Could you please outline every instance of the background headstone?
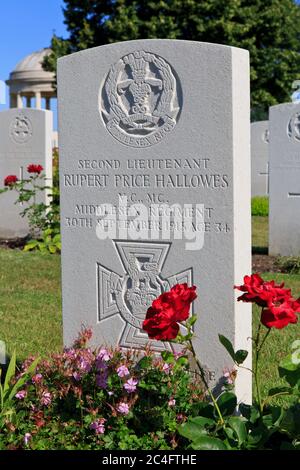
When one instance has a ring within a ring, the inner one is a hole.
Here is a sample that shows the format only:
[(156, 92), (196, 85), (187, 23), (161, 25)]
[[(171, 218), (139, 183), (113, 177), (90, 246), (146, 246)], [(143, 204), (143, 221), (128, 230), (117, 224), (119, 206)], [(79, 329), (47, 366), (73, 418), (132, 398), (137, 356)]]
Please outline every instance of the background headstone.
[(257, 196), (268, 196), (269, 192), (269, 157), (268, 153), (269, 141), (269, 132), (268, 121), (251, 122), (251, 191), (252, 197)]
[[(23, 109), (12, 109), (0, 112), (0, 188), (4, 188), (4, 178), (8, 175), (15, 175), (20, 179), (28, 179), (27, 167), (30, 163), (42, 165), (47, 177), (47, 185), (51, 186), (52, 176), (52, 145), (53, 113), (49, 111), (25, 108)], [(15, 204), (17, 197), (16, 191), (10, 191), (0, 195), (0, 239), (11, 239), (19, 237), (25, 237), (28, 233), (28, 224), (27, 220), (19, 215), (23, 208), (20, 204)], [(46, 198), (46, 194), (42, 197)]]
[[(206, 369), (213, 386), (223, 374), (223, 368), (233, 364), (218, 340), (218, 332), (233, 340), (235, 348), (251, 349), (251, 311), (249, 305), (237, 303), (233, 285), (241, 282), (244, 274), (251, 272), (250, 205), (249, 52), (235, 48), (197, 42), (164, 40), (140, 40), (108, 45), (77, 53), (58, 60), (59, 127), (62, 227), (63, 311), (65, 344), (70, 346), (83, 324), (92, 327), (94, 344), (119, 344), (124, 347), (144, 348), (148, 338), (140, 328), (148, 306), (162, 291), (179, 282), (194, 283), (198, 289), (198, 298), (193, 308), (199, 317), (196, 327), (195, 349)], [(150, 218), (150, 202), (189, 208), (204, 207), (192, 237), (198, 237), (198, 246), (185, 239), (179, 240), (175, 231), (163, 239), (162, 230), (166, 221), (166, 211), (160, 220), (159, 231), (155, 232), (153, 220), (147, 225), (140, 224), (140, 234), (125, 237), (124, 230), (131, 222), (136, 227), (144, 204)], [(235, 385), (240, 398), (246, 401), (251, 397), (251, 374), (242, 370)], [(120, 197), (127, 197), (128, 206), (137, 205), (128, 212), (122, 210), (115, 233), (114, 216), (120, 204)], [(108, 203), (114, 207), (101, 218), (97, 206)], [(153, 349), (171, 348), (170, 344), (153, 342)], [(105, 221), (111, 238), (105, 238), (102, 231)], [(204, 234), (204, 246), (200, 245)]]
[(288, 103), (271, 107), (269, 115), (270, 137), (270, 175), (269, 242), (269, 253), (273, 255), (292, 256), (300, 256), (300, 104)]

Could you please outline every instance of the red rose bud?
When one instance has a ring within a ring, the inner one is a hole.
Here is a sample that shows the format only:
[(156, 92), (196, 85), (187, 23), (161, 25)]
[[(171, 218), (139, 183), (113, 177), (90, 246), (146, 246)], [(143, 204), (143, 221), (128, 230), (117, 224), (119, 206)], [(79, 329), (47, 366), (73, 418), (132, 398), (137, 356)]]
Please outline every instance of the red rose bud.
[(43, 166), (34, 164), (30, 164), (27, 168), (27, 172), (30, 173), (35, 173), (40, 174), (43, 170)]
[(284, 283), (276, 286), (275, 281), (265, 281), (257, 274), (252, 274), (254, 275), (244, 277), (244, 284), (240, 286), (233, 286), (237, 289), (245, 293), (238, 298), (239, 302), (240, 301), (256, 303), (259, 306), (263, 307), (267, 307), (269, 302), (281, 302), (288, 299), (291, 299), (291, 289), (284, 289)]
[(197, 296), (195, 286), (189, 288), (186, 283), (184, 284), (178, 284), (172, 287), (171, 290), (160, 295), (157, 299), (153, 301), (152, 306), (147, 310), (146, 318), (143, 323), (143, 329), (147, 332), (150, 339), (165, 340), (175, 339), (179, 331), (179, 327), (178, 323), (187, 319), (189, 315), (190, 305)]
[(7, 186), (11, 186), (15, 184), (18, 180), (17, 176), (15, 175), (8, 175), (4, 180), (4, 185)]

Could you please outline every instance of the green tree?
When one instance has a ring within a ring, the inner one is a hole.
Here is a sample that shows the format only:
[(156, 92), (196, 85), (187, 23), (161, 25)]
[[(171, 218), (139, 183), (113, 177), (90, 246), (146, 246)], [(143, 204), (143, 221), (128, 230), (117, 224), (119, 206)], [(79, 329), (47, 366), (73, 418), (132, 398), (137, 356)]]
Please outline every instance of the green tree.
[(54, 36), (52, 40), (53, 53), (44, 63), (46, 69), (55, 70), (56, 60), (60, 56), (87, 48), (114, 42), (144, 38), (161, 38), (195, 40), (229, 45), (248, 49), (251, 57), (251, 93), (253, 117), (263, 119), (269, 106), (289, 100), (293, 79), (300, 78), (300, 57), (299, 53), (300, 35), (300, 6), (293, 0), (86, 0), (65, 0), (64, 15), (69, 34), (68, 40)]

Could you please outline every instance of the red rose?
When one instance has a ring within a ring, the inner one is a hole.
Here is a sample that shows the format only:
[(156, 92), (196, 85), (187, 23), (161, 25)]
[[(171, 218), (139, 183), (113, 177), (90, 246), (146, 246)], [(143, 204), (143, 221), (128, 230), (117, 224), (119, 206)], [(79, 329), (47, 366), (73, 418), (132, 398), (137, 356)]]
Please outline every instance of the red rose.
[(283, 301), (291, 298), (291, 289), (283, 289), (284, 283), (276, 286), (275, 281), (265, 281), (257, 274), (252, 274), (254, 275), (244, 277), (244, 284), (240, 286), (233, 286), (237, 289), (245, 293), (238, 298), (239, 302), (240, 301), (256, 303), (258, 305), (262, 307), (267, 307), (269, 302), (274, 302)]
[(291, 323), (297, 323), (298, 319), (295, 313), (300, 311), (300, 302), (293, 299), (291, 301), (287, 300), (278, 305), (271, 304), (268, 308), (263, 309), (261, 319), (262, 324), (269, 328), (275, 327), (273, 328), (281, 329)]
[(160, 340), (170, 340), (176, 338), (179, 331), (179, 327), (178, 323), (187, 319), (189, 315), (189, 311), (192, 301), (196, 299), (197, 295), (195, 286), (189, 288), (186, 283), (184, 284), (178, 284), (172, 287), (171, 290), (160, 295), (157, 299), (153, 301), (152, 306), (147, 310), (146, 318), (143, 323), (143, 328), (148, 334), (149, 338)]
[(30, 173), (35, 173), (40, 174), (43, 170), (43, 166), (34, 164), (30, 164), (27, 168), (27, 172)]
[(16, 175), (8, 175), (4, 180), (4, 185), (6, 186), (10, 186), (14, 184), (18, 181), (18, 179)]

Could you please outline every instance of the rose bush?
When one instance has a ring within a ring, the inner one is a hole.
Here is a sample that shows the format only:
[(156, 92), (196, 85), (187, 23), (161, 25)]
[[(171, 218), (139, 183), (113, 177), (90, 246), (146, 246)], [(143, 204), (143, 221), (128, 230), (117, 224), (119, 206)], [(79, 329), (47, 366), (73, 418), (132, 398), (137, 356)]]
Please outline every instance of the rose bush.
[[(182, 344), (193, 356), (210, 401), (202, 404), (202, 414), (192, 418), (178, 427), (178, 432), (191, 441), (190, 447), (194, 449), (211, 450), (246, 449), (264, 449), (281, 448), (300, 449), (300, 425), (295, 424), (300, 417), (300, 360), (296, 363), (289, 357), (279, 366), (279, 374), (287, 381), (287, 386), (271, 390), (266, 399), (262, 401), (258, 368), (261, 352), (272, 328), (282, 329), (288, 325), (297, 323), (300, 310), (300, 299), (296, 300), (292, 297), (291, 290), (284, 288), (284, 283), (279, 285), (272, 281), (264, 281), (258, 273), (244, 277), (244, 284), (234, 287), (243, 292), (238, 301), (251, 302), (261, 307), (261, 321), (256, 335), (253, 339), (255, 359), (253, 370), (249, 370), (253, 376), (256, 388), (256, 397), (253, 405), (237, 404), (237, 399), (231, 389), (236, 376), (236, 370), (228, 370), (224, 372), (224, 389), (219, 396), (215, 397), (207, 382), (204, 370), (195, 352), (192, 341), (193, 333), (192, 328), (196, 317), (187, 318), (190, 304), (196, 297), (195, 287), (188, 289), (187, 284), (176, 286), (156, 300), (148, 310), (143, 326), (150, 338), (169, 340)], [(249, 354), (243, 350), (234, 351), (233, 344), (225, 337), (219, 334), (219, 339), (230, 355), (237, 369), (241, 366)], [(270, 406), (268, 402), (281, 395), (290, 395), (296, 403), (287, 410)], [(180, 334), (178, 322), (184, 321), (187, 329), (187, 335)], [(175, 290), (179, 298), (178, 309), (172, 301), (174, 295)], [(181, 299), (185, 309), (181, 317)], [(262, 338), (261, 327), (266, 328)]]
[[(49, 187), (46, 176), (43, 172), (44, 168), (39, 164), (29, 164), (27, 167), (28, 178), (19, 180), (16, 175), (9, 175), (4, 180), (4, 189), (0, 190), (0, 194), (9, 191), (15, 191), (17, 194), (16, 204), (20, 204), (22, 208), (20, 215), (28, 219), (31, 240), (27, 242), (24, 249), (27, 251), (38, 249), (43, 252), (57, 253), (61, 251), (60, 224), (59, 197), (57, 168), (54, 164), (53, 187)], [(48, 203), (43, 202), (44, 198), (39, 198), (39, 194), (47, 192)]]

